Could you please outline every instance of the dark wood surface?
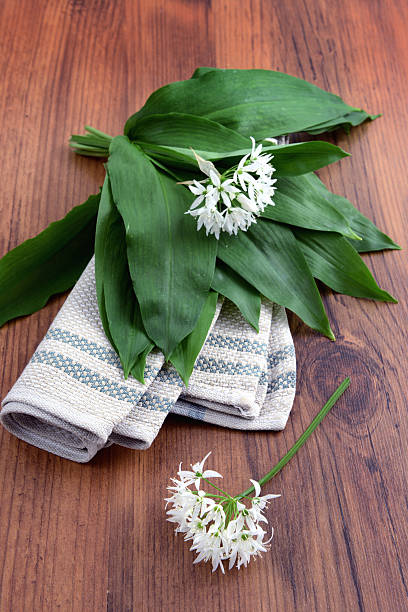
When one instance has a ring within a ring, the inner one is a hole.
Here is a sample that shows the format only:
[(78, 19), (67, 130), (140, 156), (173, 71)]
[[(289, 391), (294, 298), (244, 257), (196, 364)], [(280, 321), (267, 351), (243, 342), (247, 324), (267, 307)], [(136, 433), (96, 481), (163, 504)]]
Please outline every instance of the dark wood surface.
[[(263, 0), (111, 0), (3, 0), (0, 4), (1, 25), (0, 48), (1, 75), (0, 116), (1, 149), (0, 254), (33, 235), (98, 189), (104, 176), (101, 163), (73, 156), (67, 147), (68, 137), (88, 123), (114, 135), (120, 132), (127, 116), (138, 109), (153, 89), (172, 80), (188, 78), (197, 66), (278, 68), (342, 95), (348, 102), (384, 117), (347, 135), (336, 134), (334, 140), (354, 155), (320, 174), (331, 189), (348, 197), (406, 250), (365, 257), (380, 284), (399, 298), (399, 305), (378, 304), (325, 292), (325, 301), (337, 339), (335, 344), (315, 334), (291, 316), (298, 361), (297, 397), (286, 430), (280, 433), (248, 433), (231, 431), (173, 417), (168, 419), (151, 449), (140, 453), (115, 446), (102, 452), (88, 465), (79, 465), (31, 447), (0, 430), (0, 612), (46, 611), (253, 611), (406, 611), (408, 607), (407, 492), (408, 488), (407, 353), (407, 192), (408, 6), (405, 0), (286, 0), (282, 2)], [(180, 460), (189, 463), (213, 449), (212, 467), (224, 472), (230, 491), (241, 491), (249, 477), (260, 477), (294, 442), (335, 387), (348, 374), (353, 385), (301, 452), (265, 490), (283, 493), (267, 514), (276, 531), (271, 552), (246, 569), (213, 575), (207, 565), (192, 566), (193, 557), (180, 535), (177, 539), (165, 519), (163, 499), (167, 482)], [(62, 295), (34, 316), (15, 321), (0, 330), (1, 397), (11, 388), (64, 300)]]

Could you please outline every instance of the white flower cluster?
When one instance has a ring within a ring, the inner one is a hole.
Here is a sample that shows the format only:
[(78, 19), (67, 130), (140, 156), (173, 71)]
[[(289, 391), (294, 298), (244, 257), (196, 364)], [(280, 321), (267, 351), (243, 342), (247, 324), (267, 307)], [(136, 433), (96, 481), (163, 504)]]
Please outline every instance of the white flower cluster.
[[(264, 541), (265, 531), (259, 523), (268, 523), (263, 513), (271, 498), (280, 497), (277, 495), (259, 496), (261, 488), (258, 482), (251, 480), (255, 490), (255, 496), (251, 498), (245, 497), (250, 503), (250, 508), (244, 504), (241, 496), (232, 497), (207, 479), (215, 477), (222, 478), (221, 474), (212, 470), (203, 470), (204, 463), (210, 453), (202, 461), (191, 466), (192, 470), (182, 470), (180, 465), (177, 478), (172, 478), (172, 486), (167, 487), (171, 494), (166, 500), (172, 507), (167, 511), (168, 521), (177, 524), (176, 532), (185, 533), (185, 541), (193, 541), (190, 549), (198, 554), (194, 563), (211, 561), (213, 572), (219, 567), (225, 573), (223, 562), (229, 560), (229, 570), (235, 565), (239, 569), (242, 565), (246, 567), (251, 558), (260, 555), (268, 550), (273, 531), (269, 540)], [(202, 479), (214, 488), (215, 493), (206, 492), (200, 488)], [(195, 490), (190, 489), (190, 485), (195, 485)]]
[[(218, 171), (213, 163), (205, 160), (196, 154), (196, 158), (201, 171), (209, 177), (202, 181), (187, 182), (190, 190), (196, 197), (187, 213), (197, 218), (197, 230), (204, 226), (207, 234), (214, 234), (218, 240), (221, 231), (225, 231), (231, 234), (237, 234), (238, 229), (246, 231), (251, 224), (256, 222), (256, 217), (260, 215), (268, 205), (274, 205), (272, 198), (275, 192), (276, 179), (271, 178), (275, 169), (270, 163), (273, 158), (272, 154), (262, 154), (262, 144), (257, 145), (252, 136), (252, 150), (242, 158), (237, 166), (228, 170), (222, 176)], [(265, 139), (277, 145), (276, 139)]]

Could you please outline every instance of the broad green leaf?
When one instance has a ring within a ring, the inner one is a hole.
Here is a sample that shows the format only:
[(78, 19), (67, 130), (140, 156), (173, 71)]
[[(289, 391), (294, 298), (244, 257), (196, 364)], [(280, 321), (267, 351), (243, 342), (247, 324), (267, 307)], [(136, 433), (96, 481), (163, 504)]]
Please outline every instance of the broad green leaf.
[(329, 204), (338, 209), (341, 214), (347, 219), (352, 229), (363, 239), (360, 241), (351, 240), (351, 242), (354, 248), (359, 252), (367, 252), (388, 249), (399, 249), (401, 248), (375, 226), (373, 222), (363, 215), (350, 201), (343, 197), (330, 192), (322, 182), (315, 174), (311, 173), (307, 177), (311, 187), (314, 191), (326, 200)]
[(158, 172), (139, 147), (133, 144), (124, 136), (119, 136), (112, 141), (108, 166), (114, 201), (125, 223), (128, 261), (134, 289), (139, 303), (146, 332), (151, 339), (162, 351), (167, 358), (181, 341), (194, 329), (209, 291), (214, 271), (217, 245), (214, 237), (206, 237), (204, 232), (197, 232), (195, 221), (191, 216), (185, 214), (191, 203), (191, 195), (187, 189), (168, 177)]
[(128, 134), (130, 140), (140, 142), (188, 149), (192, 148), (197, 150), (219, 152), (223, 152), (250, 147), (251, 143), (249, 139), (229, 129), (218, 123), (205, 118), (185, 113), (174, 113), (170, 112), (166, 114), (149, 116), (136, 121)]
[(288, 176), (301, 175), (320, 168), (346, 157), (350, 155), (339, 147), (323, 141), (311, 141), (309, 142), (297, 143), (277, 146), (273, 151), (273, 165), (276, 169), (276, 176)]
[(346, 239), (335, 233), (314, 231), (295, 228), (293, 232), (314, 277), (317, 278), (336, 291), (344, 294), (362, 298), (368, 298), (395, 303), (396, 301), (391, 295), (379, 288), (372, 275), (357, 252)]
[(208, 295), (201, 312), (198, 320), (194, 329), (175, 349), (170, 356), (169, 359), (176, 369), (186, 386), (192, 373), (196, 360), (206, 339), (213, 320), (217, 305), (218, 293), (211, 291)]
[[(284, 145), (271, 146), (263, 146), (263, 152), (273, 154), (272, 164), (276, 170), (275, 176), (288, 176), (301, 175), (316, 170), (350, 155), (340, 148), (327, 142), (321, 141), (311, 141)], [(234, 151), (223, 156), (210, 154), (209, 160), (215, 161), (222, 158), (222, 166), (227, 167), (237, 164), (242, 156), (251, 151), (249, 150), (244, 150), (240, 151)]]
[[(187, 113), (206, 117), (246, 136), (253, 136), (258, 139), (302, 131), (325, 125), (329, 128), (343, 124), (346, 117), (353, 113), (353, 121), (360, 123), (368, 117), (365, 113), (346, 104), (337, 96), (327, 92), (303, 80), (283, 73), (266, 70), (229, 70), (205, 69), (196, 73), (192, 79), (168, 84), (153, 93), (140, 111), (128, 119), (125, 128), (125, 134), (129, 135), (136, 121), (149, 116), (171, 112)], [(360, 119), (355, 117), (356, 112)]]
[(329, 338), (334, 339), (316, 284), (301, 251), (291, 230), (283, 225), (267, 220), (259, 219), (256, 225), (251, 226), (247, 232), (239, 232), (237, 236), (226, 237), (222, 236), (219, 241), (218, 256), (222, 260), (270, 300), (288, 308), (296, 313), (306, 324), (324, 334)]
[(95, 231), (96, 214), (98, 209), (100, 194), (90, 196), (86, 202), (73, 208), (63, 219), (52, 223), (43, 231), (35, 237), (27, 240), (6, 254), (0, 261), (0, 326), (8, 321), (17, 317), (30, 314), (42, 308), (51, 296), (71, 288), (78, 279), (92, 256)]
[(95, 272), (98, 300), (104, 329), (108, 328), (107, 336), (112, 339), (112, 343), (120, 358), (126, 379), (139, 357), (152, 344), (144, 328), (138, 303), (133, 288), (128, 266), (126, 248), (126, 234), (122, 219), (117, 210), (112, 198), (110, 183), (107, 175), (103, 188), (97, 223), (95, 243)]
[(352, 238), (356, 238), (356, 234), (351, 228), (348, 220), (322, 194), (316, 186), (311, 174), (307, 174), (294, 177), (280, 177), (276, 184), (277, 188), (273, 198), (275, 206), (268, 205), (261, 215), (266, 218), (296, 226), (323, 231), (334, 231)]
[[(273, 164), (276, 169), (275, 176), (288, 176), (299, 175), (316, 170), (348, 156), (342, 149), (326, 142), (314, 141), (312, 142), (296, 143), (291, 145), (265, 146), (264, 152), (273, 154)], [(192, 171), (197, 170), (197, 163), (192, 149), (175, 146), (159, 145), (152, 143), (138, 141), (137, 144), (148, 154), (152, 157), (177, 168), (181, 167)], [(242, 157), (251, 152), (251, 147), (247, 148), (220, 152), (209, 150), (196, 149), (196, 153), (205, 159), (219, 164), (220, 168), (229, 168), (238, 164)]]
[[(349, 134), (351, 128), (359, 125), (367, 120), (374, 120), (382, 115), (381, 114), (371, 115), (361, 109), (353, 109), (344, 115), (340, 119), (337, 117), (333, 118), (314, 126), (311, 128), (304, 131), (313, 135), (317, 135), (323, 133), (332, 131), (341, 128)], [(209, 72), (216, 70), (223, 70), (221, 69), (206, 67), (199, 67), (194, 72), (191, 78), (199, 78)]]
[(231, 268), (218, 259), (216, 266), (211, 287), (220, 294), (226, 297), (236, 305), (246, 320), (259, 332), (259, 320), (261, 304), (261, 297), (258, 291)]

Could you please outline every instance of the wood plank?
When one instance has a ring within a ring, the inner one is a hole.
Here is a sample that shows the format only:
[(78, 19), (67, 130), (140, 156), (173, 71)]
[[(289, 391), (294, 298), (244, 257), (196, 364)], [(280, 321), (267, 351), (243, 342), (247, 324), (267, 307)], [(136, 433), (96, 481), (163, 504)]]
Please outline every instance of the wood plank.
[[(87, 465), (78, 465), (40, 451), (0, 430), (0, 611), (55, 611), (202, 610), (369, 611), (404, 611), (408, 608), (407, 489), (408, 480), (406, 399), (407, 395), (407, 268), (405, 251), (368, 256), (366, 260), (380, 284), (400, 298), (397, 306), (338, 296), (325, 289), (324, 298), (337, 339), (334, 344), (307, 329), (294, 315), (290, 321), (296, 345), (299, 375), (296, 402), (286, 430), (279, 434), (230, 431), (176, 417), (169, 418), (151, 449), (142, 453), (112, 446)], [(330, 189), (347, 197), (406, 249), (407, 156), (408, 38), (405, 33), (408, 8), (403, 0), (364, 1), (306, 0), (269, 3), (258, 0), (235, 2), (195, 0), (119, 0), (109, 3), (98, 0), (2, 0), (0, 11), (2, 177), (0, 255), (37, 232), (98, 189), (104, 176), (101, 163), (73, 156), (67, 146), (68, 137), (88, 123), (114, 135), (121, 132), (124, 121), (155, 88), (172, 80), (188, 78), (197, 65), (246, 68), (272, 68), (303, 77), (344, 97), (349, 102), (385, 116), (346, 135), (336, 133), (331, 139), (354, 155), (320, 174)], [(239, 573), (212, 574), (207, 566), (194, 566), (187, 544), (166, 524), (163, 499), (168, 479), (180, 462), (190, 463), (212, 450), (211, 466), (224, 472), (227, 488), (236, 492), (247, 486), (248, 477), (260, 477), (292, 445), (339, 381), (350, 374), (353, 386), (299, 454), (266, 490), (283, 493), (267, 514), (276, 530), (271, 552)], [(6, 325), (0, 330), (1, 398), (12, 387), (64, 300), (57, 296), (41, 312)]]

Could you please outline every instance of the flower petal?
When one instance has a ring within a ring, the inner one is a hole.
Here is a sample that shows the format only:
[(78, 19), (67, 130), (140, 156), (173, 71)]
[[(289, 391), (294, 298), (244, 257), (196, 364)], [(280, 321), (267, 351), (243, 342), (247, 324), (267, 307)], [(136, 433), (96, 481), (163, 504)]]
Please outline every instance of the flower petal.
[(215, 166), (214, 169), (210, 169), (209, 174), (211, 180), (214, 186), (219, 187), (221, 183), (220, 179), (220, 175), (217, 170), (216, 172)]
[(211, 453), (211, 451), (207, 453), (207, 454), (203, 459), (198, 465), (199, 466), (197, 471), (203, 472), (203, 467), (205, 462), (210, 455)]
[(258, 481), (256, 481), (252, 479), (250, 479), (250, 481), (254, 487), (255, 491), (255, 493), (254, 497), (259, 497), (259, 493), (261, 492), (261, 487)]
[(205, 470), (203, 473), (203, 477), (206, 478), (216, 477), (223, 478), (223, 476), (219, 473), (217, 471), (211, 470)]

